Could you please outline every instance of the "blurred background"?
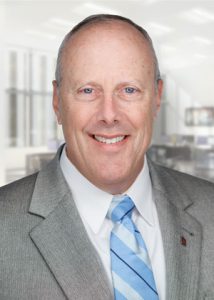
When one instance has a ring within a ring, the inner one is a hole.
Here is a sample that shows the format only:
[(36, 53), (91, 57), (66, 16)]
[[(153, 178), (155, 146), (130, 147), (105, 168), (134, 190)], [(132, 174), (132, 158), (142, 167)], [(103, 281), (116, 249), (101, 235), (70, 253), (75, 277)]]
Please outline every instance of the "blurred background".
[(154, 137), (149, 152), (152, 159), (167, 166), (214, 181), (214, 98), (213, 94), (214, 68), (214, 1), (171, 0), (167, 1), (157, 0), (129, 0), (83, 1), (19, 0), (0, 0), (0, 116), (1, 123), (0, 132), (0, 186), (36, 171), (50, 160), (63, 140), (61, 129), (57, 124), (52, 109), (52, 84), (58, 48), (65, 34), (78, 22), (90, 14), (103, 13), (119, 14), (130, 18), (145, 28), (152, 37), (159, 61), (163, 80), (165, 86), (161, 110), (155, 125)]

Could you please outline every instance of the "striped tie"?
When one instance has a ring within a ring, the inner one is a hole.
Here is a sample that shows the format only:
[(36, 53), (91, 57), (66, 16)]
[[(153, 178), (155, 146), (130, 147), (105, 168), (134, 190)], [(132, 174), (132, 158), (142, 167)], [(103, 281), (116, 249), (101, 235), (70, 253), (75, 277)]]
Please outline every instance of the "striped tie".
[(115, 300), (159, 300), (158, 295), (148, 254), (144, 241), (140, 233), (131, 219), (131, 216), (134, 205), (133, 201), (126, 195), (121, 197), (117, 196), (113, 198), (107, 217), (112, 220), (115, 224), (111, 234), (111, 238), (110, 242), (111, 246), (111, 264), (113, 284), (114, 288)]

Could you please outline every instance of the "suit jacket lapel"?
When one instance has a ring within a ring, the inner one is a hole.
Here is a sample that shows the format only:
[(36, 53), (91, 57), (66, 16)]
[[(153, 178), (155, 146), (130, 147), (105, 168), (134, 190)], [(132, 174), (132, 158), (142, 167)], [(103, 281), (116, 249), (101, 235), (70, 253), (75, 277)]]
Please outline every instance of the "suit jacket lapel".
[(188, 210), (193, 204), (191, 200), (185, 197), (184, 192), (166, 171), (162, 168), (153, 166), (153, 163), (149, 162), (151, 176), (153, 187), (153, 196), (156, 202), (159, 220), (162, 234), (166, 266), (166, 300), (172, 300), (187, 299), (189, 300), (197, 298), (198, 290), (198, 283), (200, 272), (200, 262), (202, 242), (202, 234), (200, 225), (188, 212)]
[[(113, 299), (109, 286), (102, 264), (86, 233), (83, 225), (72, 198), (72, 196), (61, 171), (59, 164), (60, 149), (55, 159), (50, 163), (48, 167), (39, 173), (33, 194), (29, 212), (42, 217), (42, 221), (31, 231), (30, 235), (36, 246), (68, 299), (98, 299), (102, 300)], [(187, 212), (193, 203), (189, 199), (184, 196), (183, 192), (167, 172), (163, 168), (155, 167), (149, 160), (149, 165), (153, 187), (153, 195), (156, 202), (163, 241), (166, 265), (166, 300), (192, 299), (196, 299), (200, 268), (200, 261), (202, 241), (201, 225)]]
[(31, 231), (30, 235), (40, 253), (68, 299), (107, 299), (111, 299), (112, 297), (107, 278), (100, 260), (96, 252), (89, 239), (77, 210), (69, 189), (60, 170), (59, 161), (59, 152), (54, 161), (51, 162), (48, 167), (39, 173), (36, 183), (29, 212), (43, 217), (43, 220)]

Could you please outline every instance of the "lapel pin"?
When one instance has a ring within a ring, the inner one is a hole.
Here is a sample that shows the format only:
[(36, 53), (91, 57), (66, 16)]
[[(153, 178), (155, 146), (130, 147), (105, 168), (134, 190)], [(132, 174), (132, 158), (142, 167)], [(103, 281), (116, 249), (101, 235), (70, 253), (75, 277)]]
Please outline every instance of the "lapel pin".
[(180, 238), (180, 244), (185, 247), (187, 246), (187, 242), (185, 238), (182, 236)]

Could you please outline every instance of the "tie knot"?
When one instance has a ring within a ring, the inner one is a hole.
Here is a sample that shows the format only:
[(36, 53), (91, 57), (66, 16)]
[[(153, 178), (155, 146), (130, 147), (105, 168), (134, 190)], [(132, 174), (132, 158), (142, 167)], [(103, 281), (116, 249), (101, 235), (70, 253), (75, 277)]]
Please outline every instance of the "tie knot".
[(134, 207), (134, 204), (131, 198), (127, 195), (123, 195), (121, 196), (117, 196), (113, 197), (108, 213), (107, 212), (107, 217), (113, 221), (114, 223), (122, 220), (124, 217), (125, 216), (131, 217), (131, 214)]

